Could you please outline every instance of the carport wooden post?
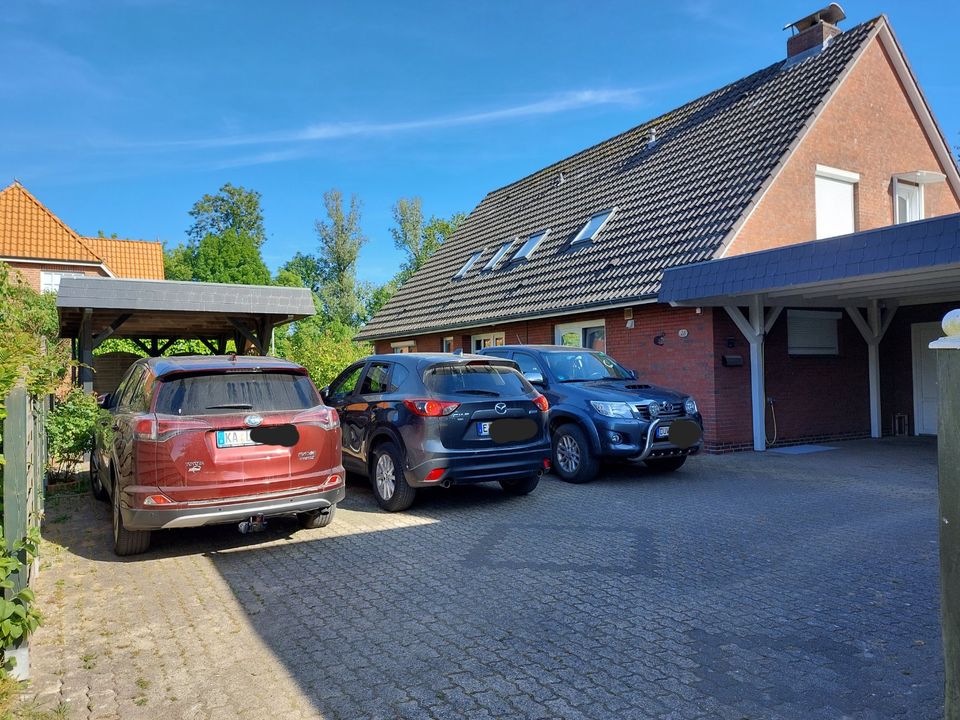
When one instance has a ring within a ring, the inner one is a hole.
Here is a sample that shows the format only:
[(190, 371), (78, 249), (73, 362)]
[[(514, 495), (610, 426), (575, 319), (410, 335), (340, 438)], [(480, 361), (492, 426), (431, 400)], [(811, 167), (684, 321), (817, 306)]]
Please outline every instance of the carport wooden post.
[(93, 343), (92, 320), (92, 309), (86, 308), (83, 312), (79, 330), (79, 361), (81, 365), (79, 369), (79, 379), (84, 393), (91, 393), (93, 389)]
[(868, 345), (868, 367), (871, 437), (876, 438), (882, 437), (880, 397), (879, 362), (879, 345), (886, 331), (889, 327), (896, 309), (895, 305), (889, 304), (886, 312), (881, 316), (880, 302), (876, 299), (868, 301), (866, 321), (857, 307), (850, 306), (846, 307), (847, 312)]
[(941, 591), (941, 617), (945, 670), (945, 720), (960, 720), (960, 431), (960, 324), (960, 310), (953, 310), (944, 318), (943, 326), (947, 336), (931, 343), (930, 348), (937, 350), (938, 362), (939, 404), (938, 460), (939, 466), (939, 535)]
[(723, 306), (748, 341), (750, 348), (751, 374), (751, 397), (754, 451), (761, 452), (766, 451), (766, 429), (765, 425), (766, 407), (764, 353), (764, 336), (769, 332), (782, 310), (780, 306), (772, 307), (768, 313), (764, 315), (764, 298), (760, 295), (755, 295), (750, 298), (749, 311), (749, 320), (745, 318), (739, 307), (734, 305)]

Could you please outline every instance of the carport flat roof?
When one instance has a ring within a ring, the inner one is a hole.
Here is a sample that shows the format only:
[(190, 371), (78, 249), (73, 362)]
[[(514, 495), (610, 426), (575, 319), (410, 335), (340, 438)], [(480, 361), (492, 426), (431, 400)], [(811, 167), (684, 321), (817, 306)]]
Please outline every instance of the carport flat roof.
[(92, 277), (64, 277), (61, 281), (57, 297), (61, 337), (78, 337), (85, 312), (89, 311), (95, 333), (112, 325), (119, 319), (127, 316), (110, 335), (114, 337), (142, 338), (157, 337), (205, 338), (234, 333), (236, 328), (229, 318), (253, 319), (277, 325), (314, 315), (315, 310), (310, 289), (298, 288), (173, 281), (139, 280)]
[(751, 297), (764, 296), (768, 305), (793, 306), (866, 306), (871, 300), (896, 299), (901, 306), (960, 299), (960, 213), (852, 234), (668, 269), (664, 273), (658, 300), (676, 306), (716, 306), (747, 305)]

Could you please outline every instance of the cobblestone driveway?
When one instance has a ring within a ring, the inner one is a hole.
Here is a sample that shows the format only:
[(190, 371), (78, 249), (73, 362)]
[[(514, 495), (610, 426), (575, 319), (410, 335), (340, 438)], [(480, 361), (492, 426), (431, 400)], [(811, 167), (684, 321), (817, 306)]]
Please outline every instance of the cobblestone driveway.
[(942, 670), (938, 617), (935, 449), (921, 440), (840, 443), (836, 451), (798, 456), (748, 454), (698, 457), (673, 476), (617, 467), (589, 486), (573, 486), (549, 478), (528, 498), (508, 498), (492, 486), (423, 493), (410, 512), (394, 516), (378, 512), (366, 487), (354, 482), (334, 524), (325, 530), (295, 532), (295, 523), (275, 521), (264, 535), (244, 536), (226, 527), (159, 534), (148, 556), (119, 562), (108, 550), (108, 509), (84, 497), (49, 501), (44, 536), (63, 548), (48, 550), (37, 589), (48, 619), (33, 643), (34, 690), (46, 704), (69, 703), (71, 718), (544, 718), (924, 718), (937, 718), (942, 708)]

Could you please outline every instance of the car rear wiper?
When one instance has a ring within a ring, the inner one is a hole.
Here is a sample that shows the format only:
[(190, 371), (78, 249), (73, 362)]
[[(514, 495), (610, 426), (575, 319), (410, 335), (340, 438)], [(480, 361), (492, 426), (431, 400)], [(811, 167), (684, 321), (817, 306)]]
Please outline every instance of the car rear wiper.
[(237, 403), (233, 404), (222, 404), (210, 406), (207, 406), (206, 409), (252, 409), (252, 404), (246, 403)]
[(465, 389), (463, 390), (459, 390), (457, 394), (472, 394), (488, 396), (496, 397), (500, 397), (500, 393), (493, 391), (489, 390), (475, 389)]

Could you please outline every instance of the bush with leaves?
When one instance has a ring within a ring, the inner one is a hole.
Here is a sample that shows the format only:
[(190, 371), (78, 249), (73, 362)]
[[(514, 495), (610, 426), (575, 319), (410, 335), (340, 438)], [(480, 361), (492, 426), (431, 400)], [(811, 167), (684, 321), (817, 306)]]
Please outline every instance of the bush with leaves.
[(72, 388), (47, 416), (45, 424), (51, 461), (57, 464), (60, 471), (68, 477), (72, 476), (72, 468), (82, 460), (83, 455), (91, 450), (98, 417), (102, 411), (93, 395), (84, 393), (80, 388)]
[(19, 647), (37, 628), (42, 622), (42, 616), (34, 606), (35, 598), (32, 590), (25, 588), (10, 596), (15, 586), (15, 574), (25, 575), (30, 564), (37, 556), (40, 539), (38, 528), (32, 528), (26, 537), (15, 542), (9, 551), (0, 527), (0, 587), (4, 595), (0, 599), (0, 652), (2, 656), (1, 675), (9, 672), (13, 668), (14, 660), (7, 657), (7, 651)]
[(352, 340), (353, 335), (357, 332), (356, 328), (342, 324), (336, 321), (324, 324), (317, 315), (296, 323), (289, 333), (277, 333), (275, 342), (277, 355), (297, 363), (306, 368), (318, 388), (328, 385), (342, 370), (355, 361), (372, 353), (372, 347), (366, 343), (357, 343)]

